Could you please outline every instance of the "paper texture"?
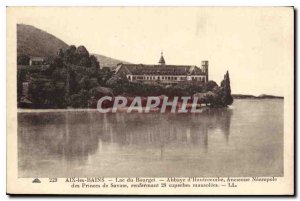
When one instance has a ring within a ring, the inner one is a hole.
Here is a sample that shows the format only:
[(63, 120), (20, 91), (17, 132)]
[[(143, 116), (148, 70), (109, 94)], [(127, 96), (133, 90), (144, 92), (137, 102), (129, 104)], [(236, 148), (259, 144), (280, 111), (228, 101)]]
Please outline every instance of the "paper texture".
[[(7, 7), (7, 194), (102, 194), (125, 195), (294, 195), (294, 7)], [(149, 96), (161, 97), (165, 95), (172, 97), (179, 96), (197, 97), (206, 103), (200, 105), (199, 114), (170, 112), (145, 111), (144, 104), (140, 112), (129, 112), (127, 108), (103, 114), (96, 109), (98, 94), (115, 97), (120, 95), (131, 101), (138, 96), (144, 101)], [(230, 86), (233, 103), (216, 95), (228, 92)], [(119, 84), (115, 79), (123, 76), (126, 84)], [(74, 53), (70, 50), (69, 45), (75, 45)], [(154, 86), (163, 91), (154, 91)], [(132, 89), (126, 86), (142, 87)], [(95, 54), (96, 61), (91, 57)]]

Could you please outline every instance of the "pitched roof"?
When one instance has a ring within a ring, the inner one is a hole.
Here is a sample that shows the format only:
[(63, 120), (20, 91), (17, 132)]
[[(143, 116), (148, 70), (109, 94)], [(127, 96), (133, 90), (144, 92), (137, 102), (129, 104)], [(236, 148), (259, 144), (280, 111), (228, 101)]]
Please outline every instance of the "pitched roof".
[(125, 74), (140, 75), (145, 75), (143, 74), (152, 75), (205, 75), (205, 71), (204, 73), (200, 68), (196, 66), (184, 65), (154, 65), (134, 64), (121, 64), (116, 68), (116, 73), (122, 69), (127, 73)]

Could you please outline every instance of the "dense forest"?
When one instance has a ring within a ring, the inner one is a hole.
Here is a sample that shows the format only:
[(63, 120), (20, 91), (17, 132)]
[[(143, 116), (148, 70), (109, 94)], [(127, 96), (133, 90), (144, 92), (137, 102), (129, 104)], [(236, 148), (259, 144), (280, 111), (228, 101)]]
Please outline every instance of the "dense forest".
[[(179, 96), (197, 96), (203, 104), (205, 103), (212, 107), (224, 107), (232, 104), (233, 100), (231, 93), (229, 73), (227, 71), (220, 85), (213, 81), (208, 81), (207, 83), (192, 81), (183, 82), (179, 84), (166, 86), (162, 85), (158, 82), (154, 84), (147, 84), (140, 82), (129, 82), (126, 77), (117, 75), (107, 68), (103, 69), (99, 68), (100, 64), (95, 56), (90, 54), (87, 49), (83, 46), (76, 47), (72, 45), (67, 48), (59, 50), (57, 55), (49, 57), (46, 62), (50, 65), (38, 67), (29, 66), (29, 57), (25, 55), (19, 55), (17, 59), (18, 65), (17, 77), (18, 103), (18, 107), (43, 108), (65, 108), (69, 107), (76, 108), (95, 108), (97, 104), (98, 99), (106, 95), (115, 96), (120, 95), (129, 97), (136, 96), (156, 96), (165, 95), (170, 97)], [(23, 82), (28, 82), (27, 97), (24, 97), (24, 89)]]

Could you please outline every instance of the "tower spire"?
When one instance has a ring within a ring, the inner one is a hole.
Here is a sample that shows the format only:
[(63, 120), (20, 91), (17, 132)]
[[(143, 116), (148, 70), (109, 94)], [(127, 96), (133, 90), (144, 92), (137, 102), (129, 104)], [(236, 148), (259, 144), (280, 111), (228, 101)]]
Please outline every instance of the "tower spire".
[(158, 63), (161, 65), (165, 65), (165, 60), (163, 56), (163, 52), (161, 50), (161, 56)]

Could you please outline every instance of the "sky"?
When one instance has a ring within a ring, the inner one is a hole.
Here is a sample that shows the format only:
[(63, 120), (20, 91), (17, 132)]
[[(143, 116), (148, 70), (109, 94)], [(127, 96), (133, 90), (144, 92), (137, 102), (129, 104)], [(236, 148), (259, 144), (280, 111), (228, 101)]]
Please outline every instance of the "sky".
[[(209, 79), (215, 81), (219, 84), (228, 69), (230, 76), (232, 93), (251, 94), (255, 95), (268, 94), (284, 96), (285, 92), (285, 83), (287, 79), (294, 79), (288, 72), (293, 68), (293, 16), (292, 9), (271, 7), (259, 8), (250, 7), (246, 8), (196, 7), (89, 7), (82, 8), (77, 7), (21, 7), (12, 9), (8, 14), (16, 18), (15, 22), (32, 25), (56, 36), (70, 45), (84, 45), (90, 53), (95, 53), (134, 63), (157, 64), (162, 50), (167, 64), (177, 64), (201, 66), (201, 60), (209, 60)], [(7, 24), (14, 21), (8, 19)]]

